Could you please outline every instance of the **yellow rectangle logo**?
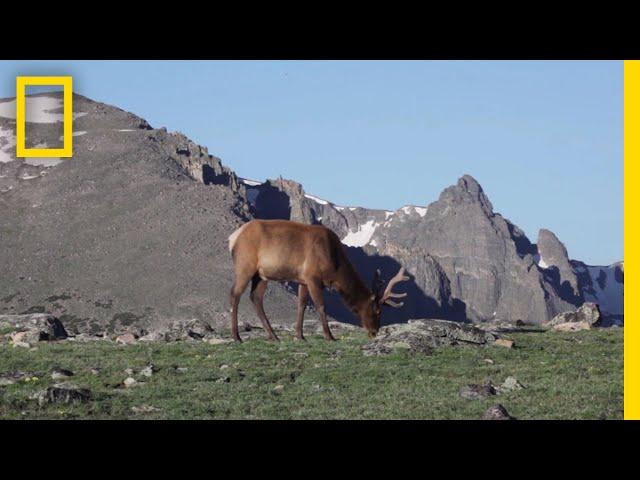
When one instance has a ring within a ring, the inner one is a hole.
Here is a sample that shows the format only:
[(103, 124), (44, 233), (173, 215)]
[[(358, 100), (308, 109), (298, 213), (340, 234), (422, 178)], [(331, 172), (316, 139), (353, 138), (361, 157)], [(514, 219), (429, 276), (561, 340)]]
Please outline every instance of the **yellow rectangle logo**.
[[(40, 158), (63, 157), (72, 157), (72, 143), (73, 137), (72, 133), (73, 129), (72, 124), (73, 118), (72, 99), (73, 95), (72, 84), (72, 77), (68, 76), (20, 76), (16, 78), (16, 157), (36, 157)], [(63, 148), (26, 148), (26, 140), (25, 136), (26, 128), (26, 86), (63, 86)]]

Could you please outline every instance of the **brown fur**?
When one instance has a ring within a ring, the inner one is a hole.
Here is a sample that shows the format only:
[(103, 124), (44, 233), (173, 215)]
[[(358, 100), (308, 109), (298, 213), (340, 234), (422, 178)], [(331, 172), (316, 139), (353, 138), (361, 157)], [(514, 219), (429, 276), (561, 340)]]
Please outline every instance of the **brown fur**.
[(298, 313), (296, 327), (296, 338), (303, 339), (302, 324), (308, 296), (310, 295), (321, 318), (325, 338), (333, 340), (325, 313), (322, 289), (326, 286), (339, 292), (345, 301), (371, 335), (375, 335), (379, 327), (380, 306), (374, 293), (366, 287), (345, 254), (342, 243), (336, 234), (324, 226), (303, 224), (285, 220), (252, 220), (235, 231), (229, 238), (229, 247), (234, 261), (235, 278), (231, 293), (232, 319), (232, 332), (234, 339), (240, 341), (237, 324), (237, 310), (240, 298), (248, 283), (252, 282), (251, 299), (270, 339), (277, 340), (263, 309), (263, 298), (268, 280), (299, 282)]

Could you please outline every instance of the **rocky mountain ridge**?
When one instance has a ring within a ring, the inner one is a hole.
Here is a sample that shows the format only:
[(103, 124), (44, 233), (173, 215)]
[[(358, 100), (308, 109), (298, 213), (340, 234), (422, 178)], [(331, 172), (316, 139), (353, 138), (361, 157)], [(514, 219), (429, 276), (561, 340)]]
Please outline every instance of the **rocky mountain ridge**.
[[(15, 125), (0, 99), (0, 229), (3, 246), (0, 253), (5, 275), (0, 280), (0, 312), (45, 311), (64, 316), (80, 329), (125, 328), (132, 325), (148, 328), (176, 318), (197, 317), (213, 323), (226, 323), (232, 264), (226, 248), (226, 238), (236, 227), (252, 218), (283, 218), (308, 223), (322, 223), (340, 236), (352, 261), (367, 281), (379, 267), (387, 277), (404, 264), (413, 279), (404, 288), (410, 294), (404, 309), (385, 313), (385, 323), (428, 317), (478, 322), (498, 319), (542, 323), (589, 300), (600, 304), (603, 313), (614, 321), (622, 321), (623, 266), (593, 267), (570, 259), (562, 243), (550, 231), (541, 231), (536, 245), (517, 227), (495, 211), (483, 189), (471, 176), (464, 176), (427, 206), (406, 206), (394, 211), (340, 206), (307, 193), (298, 182), (279, 178), (259, 182), (240, 178), (206, 149), (181, 134), (153, 128), (145, 120), (123, 110), (76, 95), (74, 99), (74, 159), (14, 159)], [(269, 288), (267, 311), (275, 319), (292, 322), (294, 309), (293, 289)], [(58, 137), (59, 123), (28, 123), (28, 136), (35, 131), (39, 145), (52, 145)], [(336, 296), (328, 293), (329, 312), (339, 320), (354, 321)], [(33, 95), (33, 107), (38, 114), (38, 99), (48, 99), (42, 112), (49, 113), (55, 94)], [(241, 318), (254, 318), (252, 306), (242, 303)]]

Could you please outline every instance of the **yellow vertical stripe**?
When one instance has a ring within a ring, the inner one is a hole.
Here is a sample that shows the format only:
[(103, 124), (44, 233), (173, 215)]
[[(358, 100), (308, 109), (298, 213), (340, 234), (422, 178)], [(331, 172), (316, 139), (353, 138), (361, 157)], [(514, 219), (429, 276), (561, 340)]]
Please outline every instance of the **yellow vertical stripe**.
[(640, 263), (639, 259), (640, 253), (640, 224), (637, 213), (640, 203), (640, 61), (624, 61), (624, 268), (625, 272), (624, 297), (624, 419), (640, 419), (640, 324), (635, 311), (640, 311), (639, 279)]

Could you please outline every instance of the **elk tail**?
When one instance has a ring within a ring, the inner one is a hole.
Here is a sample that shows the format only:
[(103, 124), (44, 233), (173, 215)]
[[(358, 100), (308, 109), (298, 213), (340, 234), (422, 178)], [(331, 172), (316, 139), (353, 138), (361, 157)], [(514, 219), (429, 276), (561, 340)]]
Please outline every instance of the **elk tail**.
[(248, 224), (248, 223), (243, 225), (234, 231), (228, 238), (228, 242), (229, 251), (232, 253), (236, 242), (238, 238)]

